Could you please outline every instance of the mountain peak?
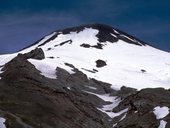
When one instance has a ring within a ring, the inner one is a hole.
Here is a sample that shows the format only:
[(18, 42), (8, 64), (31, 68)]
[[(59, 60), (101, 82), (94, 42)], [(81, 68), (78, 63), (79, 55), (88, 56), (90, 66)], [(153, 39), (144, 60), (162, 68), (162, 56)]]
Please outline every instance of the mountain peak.
[[(114, 84), (119, 88), (126, 84), (129, 87), (134, 87), (134, 79), (138, 79), (139, 82), (137, 82), (135, 88), (140, 89), (146, 87), (169, 87), (167, 86), (169, 79), (169, 72), (168, 74), (169, 66), (169, 54), (154, 48), (148, 45), (144, 42), (119, 30), (107, 25), (94, 23), (96, 24), (88, 24), (70, 28), (57, 30), (28, 47), (13, 55), (15, 56), (19, 53), (24, 54), (29, 52), (37, 48), (41, 48), (44, 54), (45, 58), (41, 61), (37, 60), (30, 60), (43, 74), (47, 74), (47, 77), (54, 78), (56, 77), (55, 72), (56, 67), (67, 69), (67, 71), (73, 73), (72, 68), (64, 64), (67, 63), (71, 64), (90, 78), (93, 78), (107, 83)], [(162, 75), (164, 75), (166, 79), (164, 80), (158, 75), (159, 73), (160, 66), (168, 69), (167, 70), (161, 69)], [(50, 70), (50, 73), (49, 73), (42, 69), (44, 66)], [(162, 80), (163, 82), (156, 82), (154, 78), (158, 81)], [(147, 78), (149, 73), (149, 75), (152, 79)], [(144, 84), (140, 82), (145, 80)], [(2, 66), (5, 62), (7, 61), (2, 62)], [(134, 75), (137, 73), (139, 76)], [(162, 60), (162, 62), (159, 61)]]
[[(166, 88), (168, 83), (169, 77), (167, 70), (161, 69), (163, 74), (166, 78), (163, 83), (156, 82), (154, 78), (158, 81), (163, 78), (155, 74), (159, 74), (160, 65), (167, 68), (169, 71), (169, 67), (167, 64), (170, 58), (168, 53), (163, 52), (148, 45), (144, 42), (119, 30), (107, 25), (101, 24), (88, 24), (79, 26), (55, 31), (51, 34), (43, 38), (28, 48), (19, 52), (26, 53), (37, 48), (41, 48), (43, 50), (45, 57), (42, 61), (36, 60), (30, 60), (43, 74), (47, 74), (47, 77), (54, 78), (56, 77), (55, 72), (56, 67), (67, 69), (67, 71), (73, 73), (72, 68), (64, 64), (67, 63), (71, 64), (90, 78), (93, 78), (107, 83), (114, 84), (119, 88), (125, 85), (132, 87), (139, 89), (146, 87), (159, 87), (161, 86)], [(50, 75), (45, 70), (41, 71), (43, 66), (50, 68)], [(138, 79), (139, 82), (137, 82), (135, 87), (134, 86), (134, 79)], [(151, 79), (148, 78), (148, 75), (153, 78)], [(158, 64), (161, 59), (163, 61), (159, 64)]]
[(155, 128), (163, 125), (162, 122), (169, 126), (170, 118), (169, 110), (170, 106), (170, 91), (166, 90), (170, 88), (170, 54), (154, 48), (134, 37), (124, 32), (109, 26), (101, 24), (90, 24), (66, 29), (58, 30), (43, 38), (27, 48), (17, 53), (5, 55), (0, 55), (0, 94), (1, 109), (0, 114), (5, 121), (0, 121), (5, 123), (10, 128), (18, 127), (29, 128), (37, 127), (48, 128), (55, 128), (62, 127), (76, 128), (81, 126), (83, 128), (107, 128), (118, 127), (125, 128), (130, 127)]
[[(101, 45), (97, 47), (100, 48), (103, 43), (107, 43), (108, 42), (112, 43), (116, 43), (120, 40), (124, 42), (124, 43), (135, 44), (133, 45), (143, 46), (148, 45), (148, 44), (141, 40), (122, 31), (111, 26), (106, 25), (104, 24), (94, 23), (92, 24), (86, 24), (74, 27), (67, 28), (65, 29), (60, 29), (55, 31), (49, 35), (43, 38), (29, 46), (25, 48), (24, 49), (28, 48), (37, 44), (39, 44), (38, 47), (42, 46), (49, 42), (58, 38), (58, 36), (67, 36), (72, 34), (73, 32), (74, 34), (74, 38), (80, 38), (77, 36), (81, 34), (82, 35), (81, 37), (88, 39), (89, 37), (89, 36), (94, 39), (95, 38), (97, 39), (96, 42), (97, 45)], [(71, 40), (72, 37), (69, 37), (71, 38), (67, 40)], [(83, 36), (82, 33), (85, 32), (85, 33)], [(87, 43), (92, 43), (90, 42), (89, 42)], [(64, 40), (63, 42), (65, 42)]]
[(85, 24), (80, 26), (68, 28), (66, 29), (61, 29), (56, 31), (58, 34), (58, 32), (62, 32), (64, 34), (69, 34), (71, 32), (75, 32), (79, 33), (79, 32), (84, 30), (86, 28), (90, 28), (98, 30), (100, 32), (96, 35), (98, 38), (99, 42), (104, 42), (108, 41), (113, 43), (119, 41), (117, 40), (122, 40), (128, 43), (134, 44), (136, 45), (143, 46), (147, 44), (143, 41), (120, 30), (112, 27), (112, 26), (107, 25), (98, 23), (93, 23), (91, 24)]

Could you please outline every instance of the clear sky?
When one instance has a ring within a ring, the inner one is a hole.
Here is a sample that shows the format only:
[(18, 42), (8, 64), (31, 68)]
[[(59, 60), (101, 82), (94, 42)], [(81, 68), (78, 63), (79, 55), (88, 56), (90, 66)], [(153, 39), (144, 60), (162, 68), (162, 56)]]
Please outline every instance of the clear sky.
[(143, 40), (148, 43), (157, 47), (160, 49), (170, 52), (170, 0), (1, 0), (0, 5), (0, 54), (6, 53), (10, 53), (15, 52), (35, 42), (44, 36), (60, 28), (64, 28), (69, 27), (90, 23), (101, 23), (109, 25), (124, 31)]

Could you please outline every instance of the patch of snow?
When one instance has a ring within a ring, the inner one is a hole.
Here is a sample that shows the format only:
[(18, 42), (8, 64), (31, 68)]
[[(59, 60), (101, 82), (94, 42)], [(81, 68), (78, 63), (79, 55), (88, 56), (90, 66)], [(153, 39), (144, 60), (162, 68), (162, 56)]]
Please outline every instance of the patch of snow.
[(106, 102), (111, 102), (111, 104), (105, 105), (104, 104), (102, 108), (96, 108), (99, 110), (104, 113), (105, 113), (111, 118), (113, 118), (122, 114), (128, 111), (128, 108), (121, 111), (117, 113), (112, 112), (113, 108), (114, 108), (119, 105), (120, 101), (120, 99), (114, 96), (110, 96), (110, 94), (106, 94), (102, 95), (90, 92), (84, 91), (90, 94), (94, 95), (98, 97)]
[(66, 88), (69, 90), (71, 90), (71, 88), (69, 87)]
[(167, 122), (163, 120), (162, 121), (161, 119), (160, 124), (158, 128), (166, 128), (166, 126)]
[(103, 108), (102, 109), (106, 111), (112, 111), (113, 109), (114, 108), (119, 105), (119, 104), (121, 101), (119, 98), (115, 97), (114, 98), (111, 102), (113, 103), (107, 105), (103, 105)]
[(6, 128), (5, 123), (6, 119), (5, 119), (1, 117), (0, 118), (0, 128)]
[(10, 54), (0, 55), (0, 66), (2, 66), (9, 62), (10, 61), (19, 54), (17, 53), (13, 53), (15, 54)]
[(138, 113), (138, 111), (133, 112), (136, 113)]
[(121, 34), (120, 36), (124, 37), (134, 42), (134, 40), (126, 36)]
[[(3, 73), (2, 68), (4, 67), (0, 67), (0, 74)], [(1, 76), (0, 78), (1, 80)]]
[(115, 128), (113, 127), (117, 126), (117, 123), (115, 123), (115, 125), (114, 123), (112, 127)]
[(127, 37), (129, 36), (123, 35), (119, 35), (128, 39), (141, 45), (143, 45), (143, 44), (134, 39)]
[(121, 121), (125, 119), (127, 114), (126, 114), (119, 120)]
[(40, 74), (43, 75), (48, 78), (55, 79), (57, 78), (56, 73), (56, 68), (59, 67), (63, 68), (69, 72), (71, 74), (73, 74), (74, 73), (70, 67), (64, 65), (66, 64), (62, 63), (58, 63), (54, 61), (52, 61), (48, 58), (41, 60), (32, 59), (28, 59), (29, 62), (33, 64), (36, 68), (38, 70), (42, 73)]
[(154, 108), (153, 112), (155, 115), (157, 119), (161, 119), (165, 117), (169, 114), (169, 108), (167, 107), (162, 107), (158, 106)]
[(57, 75), (56, 77), (56, 66), (50, 65), (52, 64), (47, 62), (49, 61), (40, 60), (30, 59), (28, 59), (29, 62), (33, 64), (36, 68), (38, 70), (42, 73), (40, 74), (43, 75), (48, 78), (55, 79), (56, 79)]
[[(126, 112), (123, 117), (119, 120), (119, 122), (125, 119), (127, 114)], [(117, 126), (118, 123), (115, 123), (113, 126), (113, 128), (116, 126)]]
[(97, 90), (97, 88), (96, 87), (88, 86), (84, 86), (86, 87), (93, 90)]
[(110, 94), (104, 94), (102, 95), (90, 92), (86, 91), (84, 91), (84, 92), (94, 95), (98, 97), (104, 101), (108, 102), (112, 102), (117, 98), (114, 96), (110, 96)]
[(0, 73), (2, 73), (2, 68), (4, 67), (0, 67)]
[(110, 33), (113, 37), (117, 38), (117, 36), (111, 33)]
[(113, 29), (114, 32), (118, 34), (120, 33), (118, 32), (117, 31)]
[(104, 110), (100, 108), (96, 108), (99, 110), (104, 113), (106, 113), (110, 118), (114, 118), (121, 115), (122, 114), (127, 112), (128, 110), (128, 108), (116, 113), (112, 112), (109, 112)]
[[(119, 122), (126, 118), (127, 113), (125, 114), (124, 115), (119, 121)], [(113, 128), (116, 126), (117, 126), (118, 123), (115, 123), (113, 126)]]
[[(16, 57), (18, 53), (13, 53), (15, 54), (10, 54), (0, 55), (0, 74), (3, 73), (2, 69), (4, 65), (10, 61), (15, 57)], [(1, 80), (1, 76), (0, 78)]]

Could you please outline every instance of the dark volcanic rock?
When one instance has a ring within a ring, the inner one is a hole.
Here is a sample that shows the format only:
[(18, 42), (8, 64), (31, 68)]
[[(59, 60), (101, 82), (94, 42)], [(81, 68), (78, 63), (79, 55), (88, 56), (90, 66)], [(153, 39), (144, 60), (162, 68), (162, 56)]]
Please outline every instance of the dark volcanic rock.
[[(169, 91), (162, 88), (157, 88), (153, 89), (147, 88), (149, 89), (144, 89), (135, 93), (133, 90), (131, 95), (127, 95), (117, 107), (113, 109), (114, 113), (115, 111), (119, 111), (125, 108), (129, 108), (128, 112), (125, 118), (118, 123), (115, 128), (158, 128), (160, 122), (159, 121), (161, 120), (157, 120), (155, 115), (154, 115), (153, 111), (156, 106), (161, 106), (161, 107), (165, 106), (170, 108), (170, 93)], [(169, 122), (170, 116), (170, 115), (167, 115), (164, 119), (168, 122), (167, 126), (170, 126)]]
[(88, 44), (84, 44), (84, 43), (79, 46), (86, 48), (90, 48), (91, 46)]
[(147, 71), (143, 69), (142, 70), (141, 68), (141, 72), (144, 73)]
[(117, 96), (121, 97), (121, 99), (127, 98), (126, 97), (136, 93), (138, 91), (136, 89), (123, 86), (122, 86), (120, 90), (117, 92)]
[(69, 44), (73, 43), (72, 42), (72, 40), (68, 40), (63, 42), (62, 41), (59, 45), (55, 45), (54, 47), (61, 46), (68, 43)]
[(96, 67), (100, 67), (99, 68), (107, 65), (105, 61), (99, 59), (99, 60), (96, 61)]
[(93, 45), (92, 47), (99, 49), (103, 49), (103, 44), (99, 43), (96, 44), (98, 45)]
[[(55, 31), (58, 32), (62, 32), (64, 34), (69, 34), (71, 32), (77, 32), (77, 33), (84, 30), (84, 28), (91, 28), (99, 30), (99, 32), (96, 36), (98, 37), (99, 42), (104, 42), (108, 41), (114, 43), (118, 41), (118, 40), (122, 40), (128, 43), (129, 43), (141, 46), (146, 45), (146, 43), (145, 42), (134, 37), (124, 32), (114, 28), (107, 25), (95, 23), (96, 24), (86, 24), (81, 26), (69, 28), (61, 30)], [(55, 39), (52, 36), (51, 40)], [(112, 35), (112, 34), (116, 36), (115, 37), (113, 36)], [(117, 32), (113, 31), (116, 30)], [(56, 35), (53, 36), (56, 37)]]
[(89, 47), (99, 49), (103, 49), (103, 44), (99, 43), (95, 44), (97, 45), (93, 45), (85, 44), (84, 43), (79, 46), (86, 48), (91, 48)]
[[(83, 90), (85, 91), (96, 92), (96, 91), (100, 94), (110, 93), (114, 93), (115, 95), (115, 90), (111, 89), (110, 86), (111, 86), (110, 84), (95, 80), (96, 79), (88, 79), (86, 75), (77, 69), (72, 65), (67, 63), (64, 64), (66, 65), (73, 68), (74, 74), (70, 74), (66, 71), (65, 70), (58, 67), (57, 68), (57, 80), (56, 80), (58, 84), (62, 84), (60, 86), (68, 87), (72, 87), (70, 88), (74, 90), (79, 90), (79, 91)], [(95, 90), (94, 90), (87, 87), (93, 87), (97, 89)]]
[[(86, 75), (79, 71), (70, 64), (65, 64), (74, 68), (75, 74), (70, 74), (63, 69), (59, 68), (56, 69), (57, 76), (56, 80), (49, 79), (41, 75), (39, 71), (30, 63), (26, 60), (32, 55), (24, 54), (25, 55), (20, 54), (4, 66), (3, 71), (4, 71), (1, 75), (2, 79), (0, 81), (0, 112), (6, 120), (6, 126), (9, 128), (92, 128), (96, 127), (101, 128), (107, 128), (111, 127), (111, 122), (108, 122), (108, 117), (95, 108), (100, 107), (105, 103), (102, 100), (95, 96), (87, 93), (83, 91), (93, 91), (85, 86), (91, 86), (96, 87), (99, 93), (114, 92), (109, 87), (111, 85), (92, 79), (88, 79)], [(70, 89), (66, 88), (70, 86)]]
[[(37, 49), (30, 51), (32, 52), (25, 53), (24, 56), (26, 59), (30, 59), (29, 58), (41, 60), (45, 58), (45, 56), (43, 50), (40, 48), (35, 48)], [(21, 55), (22, 55), (22, 54), (21, 53)]]

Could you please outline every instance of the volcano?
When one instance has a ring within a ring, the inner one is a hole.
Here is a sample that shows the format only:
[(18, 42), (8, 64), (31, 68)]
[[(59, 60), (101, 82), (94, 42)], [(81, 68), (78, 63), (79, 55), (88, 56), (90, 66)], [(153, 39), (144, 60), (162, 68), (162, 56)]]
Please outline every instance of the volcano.
[(170, 127), (170, 117), (169, 113), (170, 103), (170, 53), (158, 49), (139, 39), (113, 27), (101, 24), (89, 24), (55, 31), (29, 46), (16, 53), (3, 55), (0, 55), (0, 127), (5, 128), (90, 128), (166, 128)]

